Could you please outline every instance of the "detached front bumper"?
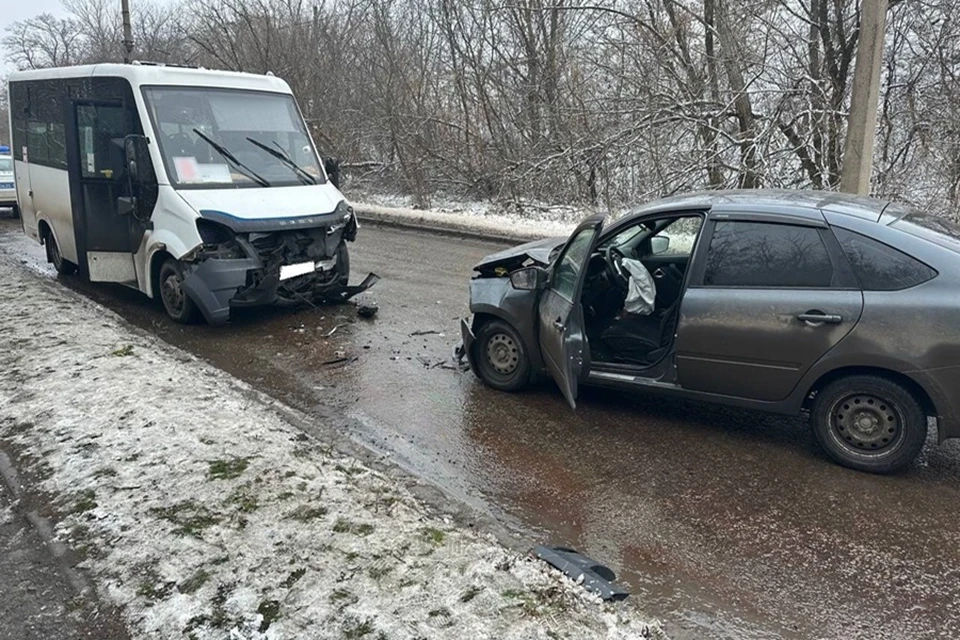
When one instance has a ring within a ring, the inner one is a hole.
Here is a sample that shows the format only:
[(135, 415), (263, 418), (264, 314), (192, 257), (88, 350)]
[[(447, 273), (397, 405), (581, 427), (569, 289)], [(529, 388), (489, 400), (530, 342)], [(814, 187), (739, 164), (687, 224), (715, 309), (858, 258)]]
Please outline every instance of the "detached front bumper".
[(473, 356), (473, 344), (476, 340), (472, 330), (471, 323), (468, 319), (464, 318), (460, 320), (461, 342), (454, 350), (454, 357), (461, 366), (465, 358), (473, 372), (477, 372)]

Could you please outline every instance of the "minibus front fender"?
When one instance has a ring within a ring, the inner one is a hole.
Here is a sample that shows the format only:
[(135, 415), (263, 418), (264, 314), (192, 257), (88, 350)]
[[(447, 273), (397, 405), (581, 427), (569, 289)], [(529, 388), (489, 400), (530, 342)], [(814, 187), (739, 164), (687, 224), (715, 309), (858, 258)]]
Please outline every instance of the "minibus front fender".
[(162, 229), (150, 232), (147, 240), (146, 259), (144, 263), (148, 276), (145, 280), (143, 290), (151, 299), (157, 294), (154, 290), (155, 280), (154, 276), (158, 274), (163, 261), (167, 255), (180, 260), (200, 247), (200, 243), (189, 247), (185, 244), (181, 236), (167, 229)]

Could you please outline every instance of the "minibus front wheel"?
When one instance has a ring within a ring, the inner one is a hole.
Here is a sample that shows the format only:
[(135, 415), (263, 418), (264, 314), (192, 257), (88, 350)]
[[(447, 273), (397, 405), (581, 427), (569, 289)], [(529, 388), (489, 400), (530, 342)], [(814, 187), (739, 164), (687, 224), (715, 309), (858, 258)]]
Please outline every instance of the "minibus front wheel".
[(183, 287), (183, 270), (180, 264), (176, 259), (170, 257), (165, 260), (160, 269), (158, 280), (161, 300), (168, 315), (175, 321), (182, 324), (191, 324), (197, 322), (200, 317), (200, 312), (196, 304), (186, 293)]

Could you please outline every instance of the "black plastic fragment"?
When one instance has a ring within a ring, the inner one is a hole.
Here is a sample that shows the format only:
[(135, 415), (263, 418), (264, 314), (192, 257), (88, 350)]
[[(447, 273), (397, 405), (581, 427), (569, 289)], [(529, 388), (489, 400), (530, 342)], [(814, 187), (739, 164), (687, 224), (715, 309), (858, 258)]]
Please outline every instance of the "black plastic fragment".
[(629, 596), (629, 591), (615, 584), (616, 576), (614, 572), (607, 567), (598, 563), (594, 560), (571, 549), (560, 547), (537, 546), (533, 550), (534, 555), (556, 568), (572, 579), (576, 581), (589, 591), (598, 595), (604, 600), (622, 601)]

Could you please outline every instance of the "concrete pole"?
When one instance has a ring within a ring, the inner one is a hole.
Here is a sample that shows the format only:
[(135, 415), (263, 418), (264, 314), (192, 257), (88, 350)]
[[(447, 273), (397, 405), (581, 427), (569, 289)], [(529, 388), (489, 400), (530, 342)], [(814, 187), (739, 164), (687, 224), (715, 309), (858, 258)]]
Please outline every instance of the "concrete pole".
[(124, 63), (129, 64), (131, 61), (134, 44), (132, 36), (132, 32), (129, 5), (129, 0), (121, 0), (122, 11), (123, 33), (124, 59)]
[(875, 142), (881, 70), (883, 55), (887, 0), (862, 0), (859, 37), (847, 134), (844, 153), (840, 187), (842, 191), (864, 195), (869, 195), (873, 154)]

